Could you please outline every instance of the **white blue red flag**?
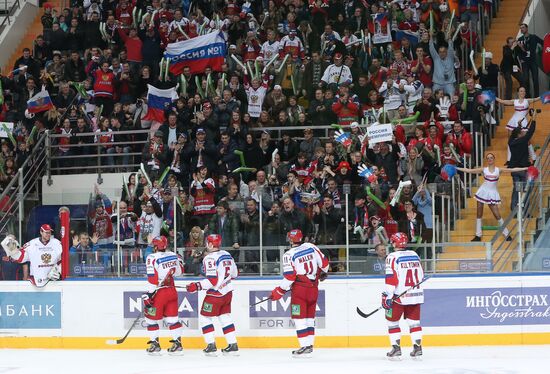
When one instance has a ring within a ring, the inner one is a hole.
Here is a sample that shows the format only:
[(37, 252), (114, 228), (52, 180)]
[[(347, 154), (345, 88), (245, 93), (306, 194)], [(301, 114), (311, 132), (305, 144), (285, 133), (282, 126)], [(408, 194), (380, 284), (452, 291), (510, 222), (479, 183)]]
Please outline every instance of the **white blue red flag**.
[(489, 90), (483, 90), (478, 96), (478, 103), (484, 105), (489, 105), (495, 102), (496, 98), (495, 94), (493, 91)]
[(550, 103), (550, 91), (548, 91), (544, 93), (540, 96), (540, 99), (543, 104), (547, 104)]
[(177, 91), (175, 87), (168, 89), (159, 89), (149, 84), (148, 85), (148, 91), (147, 98), (148, 110), (146, 116), (142, 119), (155, 121), (160, 122), (164, 122), (165, 118), (165, 111), (170, 108), (172, 102), (178, 99)]
[(183, 73), (184, 67), (189, 67), (192, 74), (198, 74), (203, 73), (208, 66), (214, 71), (221, 71), (224, 60), (227, 53), (226, 42), (222, 33), (218, 31), (214, 32), (187, 40), (168, 44), (164, 56), (166, 58), (170, 58), (170, 72), (175, 75)]
[(27, 101), (27, 109), (29, 113), (37, 113), (41, 112), (46, 111), (54, 107), (54, 106), (50, 97), (48, 91), (44, 90), (39, 92)]

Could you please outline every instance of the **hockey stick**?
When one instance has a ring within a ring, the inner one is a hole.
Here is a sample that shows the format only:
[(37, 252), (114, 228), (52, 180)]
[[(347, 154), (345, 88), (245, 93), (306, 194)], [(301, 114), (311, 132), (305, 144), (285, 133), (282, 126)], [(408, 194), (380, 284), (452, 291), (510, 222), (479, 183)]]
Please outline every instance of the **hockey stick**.
[[(417, 287), (429, 279), (431, 278), (429, 277), (425, 277), (424, 279), (414, 286), (409, 288), (400, 294), (399, 295), (395, 295), (392, 299), (394, 301), (399, 298), (403, 296), (408, 292)], [(381, 306), (369, 313), (365, 313), (358, 308), (360, 307), (356, 307), (356, 310), (359, 315), (364, 318), (367, 318), (384, 308)]]
[(250, 309), (251, 308), (257, 305), (266, 301), (272, 300), (272, 299), (271, 295), (270, 297), (263, 299), (253, 304), (249, 305)]

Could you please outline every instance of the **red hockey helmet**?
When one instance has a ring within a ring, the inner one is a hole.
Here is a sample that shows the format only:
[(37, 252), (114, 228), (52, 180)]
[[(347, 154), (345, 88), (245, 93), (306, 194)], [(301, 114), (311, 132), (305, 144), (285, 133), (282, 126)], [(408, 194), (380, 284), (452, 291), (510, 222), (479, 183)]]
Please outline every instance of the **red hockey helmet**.
[(152, 242), (153, 246), (157, 248), (155, 249), (162, 251), (166, 249), (168, 245), (168, 242), (166, 237), (164, 236), (159, 236), (155, 238), (154, 238)]
[(221, 246), (222, 240), (222, 239), (221, 235), (217, 234), (209, 234), (206, 239), (207, 245), (210, 244), (211, 246), (215, 248), (219, 248)]
[(303, 237), (302, 231), (299, 229), (294, 229), (290, 231), (289, 231), (287, 235), (288, 240), (292, 243), (299, 243), (302, 241)]
[(42, 226), (41, 224), (40, 230), (41, 234), (43, 232), (47, 232), (51, 233), (52, 231), (52, 229), (50, 225), (48, 224), (43, 224)]
[(405, 233), (401, 232), (397, 232), (391, 236), (390, 241), (395, 248), (402, 248), (400, 249), (406, 248), (408, 241), (407, 235)]

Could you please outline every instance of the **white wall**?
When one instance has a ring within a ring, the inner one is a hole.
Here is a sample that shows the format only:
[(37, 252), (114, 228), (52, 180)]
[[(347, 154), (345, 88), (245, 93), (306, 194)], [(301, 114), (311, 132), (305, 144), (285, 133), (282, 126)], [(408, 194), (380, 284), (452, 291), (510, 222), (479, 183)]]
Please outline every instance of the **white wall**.
[[(429, 279), (425, 284), (426, 301), (422, 308), (422, 323), (426, 341), (434, 345), (508, 344), (516, 339), (514, 344), (528, 344), (531, 335), (550, 343), (550, 276), (441, 277)], [(60, 337), (64, 339), (85, 338), (100, 342), (97, 347), (85, 340), (78, 344), (90, 348), (108, 347), (101, 338), (122, 336), (141, 309), (139, 296), (145, 287), (145, 281), (68, 281), (49, 284), (43, 289), (37, 289), (25, 282), (3, 282), (0, 294), (0, 347), (13, 347), (18, 337), (25, 337), (25, 347), (41, 344), (27, 337)], [(381, 278), (367, 279), (330, 279), (321, 284), (322, 295), (319, 301), (316, 335), (323, 346), (359, 346), (387, 345), (387, 328), (383, 311), (367, 319), (361, 318), (356, 312), (356, 306), (367, 312), (378, 308), (385, 281)], [(232, 313), (239, 338), (249, 347), (284, 345), (295, 346), (295, 336), (290, 320), (290, 300), (287, 296), (278, 302), (271, 301), (250, 309), (249, 304), (266, 297), (279, 282), (278, 280), (236, 280), (232, 308)], [(197, 317), (202, 295), (180, 293), (180, 318), (186, 327), (183, 336), (187, 339), (200, 339)], [(147, 337), (142, 326), (132, 333), (132, 337)], [(41, 328), (25, 327), (26, 323), (38, 323)], [(402, 320), (402, 330), (406, 336), (409, 329)], [(177, 280), (179, 285), (187, 284), (189, 280)], [(161, 336), (169, 336), (164, 328)], [(30, 315), (32, 310), (36, 311), (35, 316)], [(124, 292), (135, 292), (131, 296)], [(23, 304), (26, 312), (21, 312)]]
[(21, 7), (11, 19), (11, 24), (4, 28), (4, 29), (0, 35), (0, 55), (0, 67), (5, 66), (8, 62), (13, 51), (17, 49), (27, 30), (27, 29), (37, 15), (41, 10), (38, 6), (38, 0), (34, 0), (32, 1), (20, 1)]
[[(529, 33), (539, 36), (542, 40), (549, 31), (550, 33), (550, 0), (532, 0), (525, 18), (522, 23), (526, 23), (529, 27)], [(539, 70), (539, 79), (540, 91), (544, 92), (550, 89), (549, 83), (550, 79), (542, 70)]]

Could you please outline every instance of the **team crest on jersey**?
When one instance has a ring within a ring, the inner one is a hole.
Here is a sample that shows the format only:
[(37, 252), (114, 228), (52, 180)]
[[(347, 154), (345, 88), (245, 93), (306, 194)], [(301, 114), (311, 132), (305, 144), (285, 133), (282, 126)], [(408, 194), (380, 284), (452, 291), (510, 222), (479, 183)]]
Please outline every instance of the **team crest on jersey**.
[(49, 264), (51, 261), (51, 254), (47, 253), (45, 253), (41, 255), (41, 259), (44, 264)]
[(212, 304), (208, 303), (204, 303), (202, 308), (204, 312), (212, 312), (212, 308), (213, 308)]
[(102, 80), (104, 81), (108, 80), (109, 76), (106, 74), (102, 74)]
[(251, 95), (250, 97), (251, 101), (253, 104), (257, 103), (259, 99), (257, 95)]
[(296, 304), (292, 304), (291, 307), (291, 313), (293, 316), (300, 315), (300, 305)]

